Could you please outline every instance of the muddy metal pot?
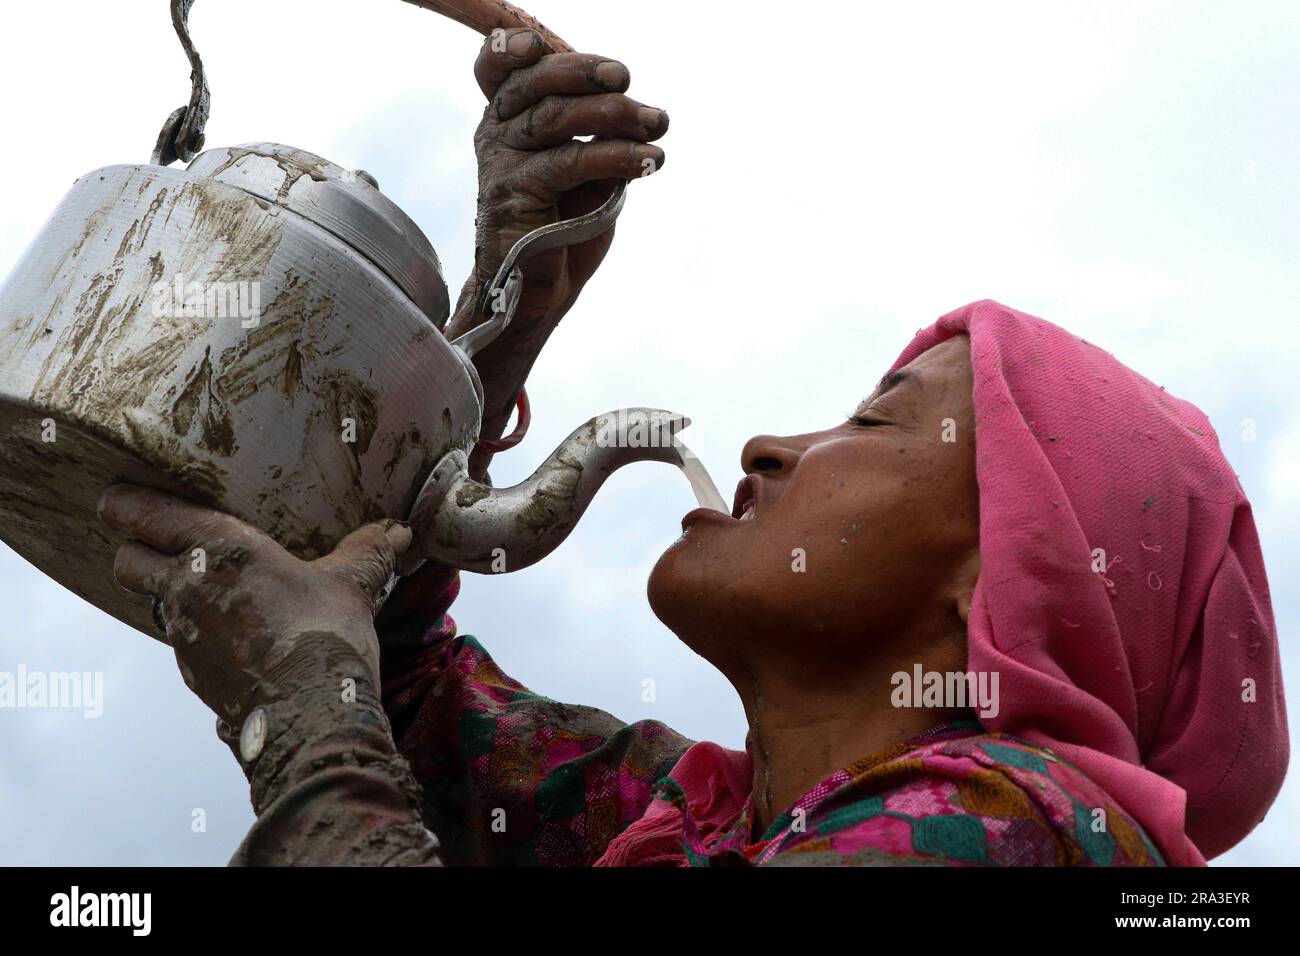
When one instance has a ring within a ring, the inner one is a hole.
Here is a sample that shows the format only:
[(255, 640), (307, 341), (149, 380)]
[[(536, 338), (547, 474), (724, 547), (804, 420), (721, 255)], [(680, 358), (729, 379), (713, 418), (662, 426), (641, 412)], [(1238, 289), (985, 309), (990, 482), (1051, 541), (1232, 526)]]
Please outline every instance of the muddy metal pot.
[[(528, 481), (512, 489), (494, 489), (466, 478), (466, 458), (479, 436), (483, 393), (470, 357), (507, 320), (521, 280), (516, 256), (503, 287), (506, 311), (455, 344), (442, 335), (449, 303), (437, 256), (417, 226), (379, 191), (372, 178), (291, 147), (264, 143), (203, 151), (183, 171), (156, 164), (108, 166), (79, 178), (0, 288), (0, 537), (25, 558), (85, 599), (156, 638), (149, 601), (118, 588), (110, 568), (122, 538), (95, 519), (95, 504), (108, 483), (128, 481), (173, 491), (248, 520), (304, 559), (328, 553), (341, 537), (369, 519), (413, 516), (417, 554), (471, 570), (515, 570), (537, 561), (564, 539), (607, 474), (631, 460), (681, 462), (683, 452), (671, 435), (685, 420), (649, 409), (627, 410), (580, 427)], [(540, 249), (564, 239), (554, 230), (536, 239)], [(621, 191), (602, 214), (609, 221), (621, 205)], [(630, 428), (650, 437), (630, 444), (622, 438)], [(578, 233), (609, 226), (596, 215)]]

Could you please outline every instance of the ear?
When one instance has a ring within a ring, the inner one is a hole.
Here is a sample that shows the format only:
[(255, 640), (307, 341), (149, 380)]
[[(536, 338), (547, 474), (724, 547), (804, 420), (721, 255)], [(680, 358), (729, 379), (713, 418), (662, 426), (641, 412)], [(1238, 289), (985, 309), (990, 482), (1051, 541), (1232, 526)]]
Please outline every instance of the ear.
[(963, 624), (968, 624), (970, 611), (973, 600), (973, 594), (978, 580), (980, 568), (980, 554), (978, 549), (974, 549), (968, 558), (957, 571), (955, 598), (957, 613)]

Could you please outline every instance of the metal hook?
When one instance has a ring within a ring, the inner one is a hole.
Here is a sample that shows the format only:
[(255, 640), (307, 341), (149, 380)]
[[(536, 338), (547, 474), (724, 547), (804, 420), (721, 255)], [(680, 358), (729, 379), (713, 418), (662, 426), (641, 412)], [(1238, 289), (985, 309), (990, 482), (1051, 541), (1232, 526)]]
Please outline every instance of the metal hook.
[(163, 125), (156, 142), (151, 159), (152, 164), (166, 166), (178, 161), (189, 162), (201, 151), (204, 141), (204, 131), (210, 109), (210, 94), (201, 59), (189, 35), (188, 18), (194, 0), (171, 0), (171, 16), (173, 25), (191, 65), (191, 96), (188, 104), (172, 112)]

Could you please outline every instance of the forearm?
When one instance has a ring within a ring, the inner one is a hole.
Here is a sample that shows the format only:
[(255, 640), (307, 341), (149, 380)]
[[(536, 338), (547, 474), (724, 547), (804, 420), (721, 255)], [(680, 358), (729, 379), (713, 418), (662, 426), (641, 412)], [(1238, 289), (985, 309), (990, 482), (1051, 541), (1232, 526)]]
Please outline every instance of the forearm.
[(405, 759), (397, 752), (371, 671), (359, 655), (337, 637), (324, 634), (307, 638), (277, 670), (274, 693), (258, 703), (266, 718), (266, 736), (259, 750), (249, 746), (252, 734), (246, 735), (242, 754), (238, 730), (221, 726), (218, 731), (234, 752), (248, 779), (257, 820), (232, 859), (231, 865), (439, 865), (437, 839), (425, 829), (419, 810), (420, 793)]

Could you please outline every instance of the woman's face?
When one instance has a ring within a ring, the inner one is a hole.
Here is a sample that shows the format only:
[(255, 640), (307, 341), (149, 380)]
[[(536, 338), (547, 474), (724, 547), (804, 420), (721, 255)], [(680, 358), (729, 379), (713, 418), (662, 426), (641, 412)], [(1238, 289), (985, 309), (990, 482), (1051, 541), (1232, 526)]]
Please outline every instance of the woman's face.
[(649, 578), (649, 598), (656, 615), (684, 641), (727, 673), (752, 668), (757, 656), (793, 659), (805, 667), (835, 667), (881, 654), (884, 645), (915, 648), (917, 639), (961, 634), (978, 570), (979, 530), (969, 337), (960, 335), (930, 349), (884, 381), (855, 409), (855, 418), (821, 431), (786, 437), (759, 435), (742, 449), (743, 471), (732, 516), (694, 511), (683, 520), (683, 535), (661, 557)]

